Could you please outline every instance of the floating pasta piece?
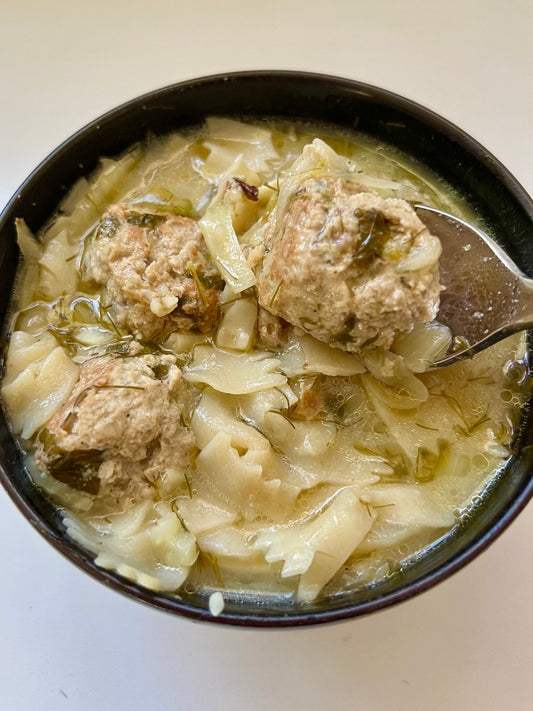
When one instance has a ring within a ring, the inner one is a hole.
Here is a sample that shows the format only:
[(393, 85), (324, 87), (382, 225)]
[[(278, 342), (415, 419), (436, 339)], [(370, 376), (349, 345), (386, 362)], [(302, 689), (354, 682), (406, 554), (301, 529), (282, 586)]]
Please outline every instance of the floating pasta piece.
[(315, 138), (311, 143), (304, 147), (303, 151), (294, 162), (288, 172), (290, 176), (306, 173), (319, 169), (324, 172), (330, 172), (342, 176), (355, 170), (355, 164), (350, 160), (339, 154), (324, 141), (319, 138)]
[(196, 538), (190, 531), (185, 531), (174, 511), (168, 510), (154, 524), (148, 531), (154, 552), (159, 560), (165, 565), (172, 567), (191, 567), (197, 558)]
[(26, 439), (32, 435), (51, 418), (54, 413), (66, 402), (78, 378), (80, 368), (70, 360), (63, 348), (57, 346), (45, 356), (29, 364), (10, 382), (2, 387), (2, 393), (14, 431)]
[(244, 394), (256, 392), (284, 385), (287, 379), (279, 370), (279, 360), (271, 357), (265, 352), (257, 352), (247, 355), (242, 354), (238, 355), (209, 346), (200, 345), (195, 348), (193, 361), (183, 369), (184, 379), (193, 383), (204, 383), (209, 385), (217, 391), (229, 394)]
[(365, 352), (364, 362), (372, 376), (363, 376), (362, 380), (370, 397), (395, 410), (409, 410), (417, 408), (420, 404), (426, 402), (429, 396), (428, 390), (424, 383), (414, 374), (410, 371), (401, 357), (388, 351), (376, 350)]
[(28, 227), (23, 219), (17, 218), (15, 222), (16, 226), (17, 242), (22, 254), (24, 260), (27, 266), (30, 263), (35, 263), (42, 257), (42, 246), (41, 244)]
[(227, 282), (234, 291), (239, 293), (255, 284), (256, 280), (254, 275), (247, 263), (233, 227), (231, 216), (231, 206), (216, 206), (207, 210), (204, 216), (198, 223), (210, 254), (217, 266), (223, 279)]
[(210, 554), (214, 556), (218, 559), (230, 559), (231, 561), (246, 560), (256, 557), (257, 553), (247, 541), (247, 535), (241, 530), (234, 527), (226, 527), (213, 532), (208, 533), (199, 537), (198, 543), (202, 552)]
[(403, 357), (406, 365), (412, 372), (425, 372), (430, 365), (446, 354), (451, 344), (452, 338), (450, 329), (438, 323), (432, 322), (430, 323), (417, 323), (409, 333), (398, 335), (393, 344), (393, 351)]
[(266, 128), (246, 124), (227, 118), (210, 118), (206, 122), (210, 141), (204, 141), (204, 146), (211, 151), (203, 166), (203, 171), (210, 176), (217, 176), (226, 171), (228, 167), (238, 154), (242, 155), (243, 160), (251, 171), (264, 172), (270, 169), (269, 163), (274, 160), (279, 160), (279, 156), (272, 143), (272, 132)]
[(319, 455), (325, 453), (335, 440), (336, 430), (335, 424), (321, 421), (304, 421), (292, 420), (282, 411), (287, 409), (288, 399), (284, 393), (276, 388), (263, 392), (257, 393), (241, 399), (243, 412), (266, 435), (275, 446), (287, 454), (297, 457), (304, 455)]
[[(273, 196), (272, 190), (261, 184), (262, 181), (258, 174), (248, 168), (240, 153), (235, 160), (231, 163), (225, 172), (220, 175), (217, 192), (209, 204), (208, 209), (220, 205), (230, 207), (232, 224), (241, 244), (241, 236), (255, 226)], [(213, 148), (212, 156), (216, 154), (220, 155), (220, 147)]]
[(274, 527), (260, 533), (254, 542), (254, 547), (264, 552), (267, 562), (272, 563), (283, 561), (282, 578), (299, 575), (298, 600), (308, 602), (316, 598), (320, 591), (352, 553), (367, 534), (377, 516), (368, 507), (361, 503), (356, 493), (350, 487), (340, 491), (323, 511), (306, 522), (287, 526)]
[(3, 382), (3, 387), (10, 383), (30, 365), (42, 359), (54, 350), (57, 346), (57, 342), (50, 332), (45, 332), (38, 336), (34, 336), (24, 331), (14, 331), (10, 339), (8, 355)]
[(239, 445), (233, 436), (227, 432), (219, 431), (201, 451), (196, 460), (196, 467), (199, 474), (199, 488), (206, 487), (238, 510), (247, 519), (253, 519), (260, 515), (266, 514), (280, 516), (286, 515), (290, 511), (299, 490), (296, 486), (283, 483), (280, 478), (266, 479), (262, 463), (266, 455), (262, 450), (247, 449)]
[(350, 376), (365, 372), (365, 366), (359, 356), (334, 348), (308, 335), (304, 334), (297, 338), (292, 338), (287, 347), (278, 357), (281, 364), (281, 370), (290, 377), (307, 374), (318, 373), (333, 376)]
[(196, 536), (233, 524), (238, 519), (238, 514), (233, 511), (197, 497), (190, 498), (186, 497), (178, 498), (177, 506), (181, 517), (187, 529)]
[[(115, 201), (119, 193), (123, 194), (136, 180), (134, 171), (140, 160), (142, 153), (141, 149), (137, 148), (128, 151), (117, 160), (106, 158), (102, 159), (96, 176), (89, 189), (74, 208), (67, 200), (66, 207), (69, 212), (55, 220), (42, 237), (45, 244), (65, 230), (74, 243), (89, 232), (99, 219), (102, 213), (109, 204)], [(82, 184), (79, 189), (84, 189)]]
[(225, 398), (210, 390), (205, 390), (194, 412), (191, 423), (191, 428), (196, 438), (197, 443), (200, 448), (205, 447), (208, 443), (220, 430), (231, 434), (235, 445), (242, 449), (253, 449), (264, 454), (261, 463), (264, 465), (271, 454), (271, 449), (268, 439), (250, 425), (236, 418)]
[(257, 304), (254, 299), (240, 299), (229, 305), (223, 316), (222, 321), (217, 333), (216, 342), (217, 346), (224, 348), (228, 348), (243, 351), (249, 350), (252, 346), (257, 315)]
[(78, 279), (77, 265), (74, 259), (78, 251), (78, 245), (71, 245), (67, 230), (64, 230), (57, 235), (55, 239), (46, 243), (40, 262), (41, 276), (38, 290), (48, 299), (54, 299), (63, 294), (74, 293)]
[[(252, 426), (236, 418), (223, 396), (207, 391), (198, 404), (192, 419), (191, 426), (201, 451), (196, 460), (195, 485), (201, 498), (206, 496), (211, 500), (215, 500), (221, 509), (241, 512), (248, 517), (267, 514), (275, 521), (282, 520), (288, 513), (300, 489), (295, 482), (287, 478), (287, 465), (273, 451), (268, 439)], [(185, 512), (190, 513), (186, 505)]]
[[(65, 519), (67, 531), (72, 538), (83, 545), (92, 549), (101, 551), (95, 559), (96, 564), (109, 570), (113, 570), (131, 580), (151, 589), (159, 591), (170, 591), (175, 590), (182, 585), (197, 557), (198, 551), (195, 537), (183, 527), (168, 503), (154, 504), (144, 501), (119, 514), (110, 514), (107, 518), (108, 525), (86, 524), (69, 516)], [(102, 534), (104, 534), (105, 546), (103, 545)]]
[(376, 524), (359, 547), (357, 551), (364, 553), (398, 544), (415, 534), (425, 529), (449, 529), (455, 524), (455, 516), (438, 503), (428, 490), (414, 484), (379, 484), (370, 487), (360, 495), (363, 502), (375, 508), (378, 518)]
[(187, 333), (171, 333), (164, 343), (164, 346), (172, 351), (177, 355), (187, 354), (193, 350), (198, 344), (204, 343), (211, 337), (207, 334)]

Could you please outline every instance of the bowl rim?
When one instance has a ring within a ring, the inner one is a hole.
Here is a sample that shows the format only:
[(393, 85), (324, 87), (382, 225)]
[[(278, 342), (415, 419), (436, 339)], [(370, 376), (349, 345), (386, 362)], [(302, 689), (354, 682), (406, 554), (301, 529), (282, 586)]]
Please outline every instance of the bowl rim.
[[(491, 525), (480, 533), (465, 549), (455, 553), (448, 560), (416, 579), (371, 599), (324, 610), (310, 609), (273, 616), (250, 613), (237, 614), (223, 611), (219, 616), (212, 615), (209, 610), (196, 607), (178, 598), (155, 593), (95, 564), (94, 560), (83, 554), (83, 549), (61, 536), (50, 523), (39, 516), (0, 463), (0, 481), (14, 503), (28, 521), (52, 546), (84, 572), (120, 593), (156, 608), (194, 620), (228, 625), (267, 628), (299, 627), (341, 621), (381, 610), (411, 598), (432, 587), (459, 570), (481, 553), (503, 532), (523, 509), (533, 495), (533, 477), (524, 483), (509, 505)], [(302, 71), (258, 69), (254, 70), (212, 74), (171, 84), (148, 92), (124, 102), (94, 119), (67, 138), (44, 158), (17, 189), (0, 214), (0, 234), (13, 215), (20, 200), (31, 191), (40, 174), (59, 158), (67, 154), (73, 146), (103, 125), (134, 108), (176, 92), (192, 90), (210, 84), (221, 84), (249, 79), (258, 81), (279, 80), (309, 84), (329, 85), (332, 92), (344, 89), (410, 113), (458, 143), (493, 173), (533, 222), (533, 201), (526, 191), (503, 164), (476, 140), (452, 122), (413, 100), (374, 85), (333, 75)]]

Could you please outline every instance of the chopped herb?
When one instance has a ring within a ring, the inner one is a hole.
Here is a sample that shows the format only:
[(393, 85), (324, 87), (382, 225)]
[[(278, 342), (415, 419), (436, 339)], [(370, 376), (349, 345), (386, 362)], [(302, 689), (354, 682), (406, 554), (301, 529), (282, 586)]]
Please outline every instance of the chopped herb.
[(72, 431), (73, 427), (76, 422), (78, 418), (77, 413), (72, 409), (67, 415), (63, 421), (60, 426), (61, 429), (70, 434)]
[(142, 228), (152, 230), (167, 219), (165, 215), (149, 213), (142, 213), (132, 212), (126, 219), (126, 223)]
[(224, 588), (224, 584), (220, 572), (217, 559), (213, 554), (200, 550), (196, 563), (197, 566), (200, 571), (204, 570), (208, 567), (211, 567), (215, 575), (217, 581), (220, 586)]
[(465, 423), (464, 427), (460, 425), (455, 425), (454, 428), (455, 432), (464, 436), (469, 436), (481, 427), (486, 423), (490, 421), (490, 417), (488, 415), (488, 411), (487, 411), (471, 424)]
[(156, 485), (155, 481), (154, 481), (150, 479), (144, 474), (140, 478), (152, 488), (157, 488)]
[(474, 353), (471, 349), (470, 343), (462, 336), (455, 336), (453, 341), (452, 350), (454, 352), (462, 351), (464, 350), (468, 351), (470, 359), (473, 357)]
[(427, 430), (434, 431), (438, 432), (440, 430), (437, 428), (431, 427), (418, 422), (415, 422), (415, 425), (423, 429)]
[(168, 364), (160, 363), (150, 367), (156, 379), (163, 381), (168, 375), (170, 368)]
[(140, 390), (142, 391), (146, 389), (142, 386), (131, 385), (119, 384), (107, 384), (105, 385), (95, 385), (91, 386), (96, 390), (117, 389)]
[(99, 450), (79, 450), (71, 452), (64, 450), (58, 446), (55, 435), (45, 428), (39, 434), (38, 439), (42, 445), (47, 461), (47, 470), (51, 476), (74, 489), (95, 495), (99, 493), (100, 483), (97, 473), (103, 458), (103, 453)]
[(189, 496), (192, 500), (193, 495), (192, 486), (190, 475), (188, 471), (184, 469), (184, 475), (185, 481)]
[(276, 287), (276, 288), (271, 298), (269, 306), (272, 307), (273, 304), (279, 292), (284, 280), (282, 278)]
[(416, 466), (414, 474), (414, 478), (420, 482), (428, 482), (433, 480), (437, 474), (440, 468), (446, 464), (448, 460), (450, 448), (449, 441), (440, 438), (437, 442), (438, 453), (434, 453), (426, 447), (418, 447)]
[(198, 276), (197, 270), (192, 262), (193, 261), (189, 261), (187, 265), (187, 270), (192, 277), (194, 281), (199, 294), (201, 300), (205, 307), (209, 306), (206, 298), (205, 291)]
[(456, 413), (468, 429), (468, 426), (464, 412), (460, 404), (456, 398), (444, 392), (440, 393), (434, 393), (435, 396), (445, 398), (446, 401), (451, 410)]
[(361, 269), (366, 269), (378, 257), (382, 256), (384, 246), (391, 236), (390, 228), (387, 220), (382, 213), (372, 207), (368, 210), (355, 212), (359, 222), (359, 226), (360, 240), (352, 256), (352, 261), (354, 265)]
[(294, 429), (296, 429), (296, 425), (292, 422), (289, 416), (282, 411), (280, 410), (269, 410), (268, 412), (279, 415), (280, 416)]

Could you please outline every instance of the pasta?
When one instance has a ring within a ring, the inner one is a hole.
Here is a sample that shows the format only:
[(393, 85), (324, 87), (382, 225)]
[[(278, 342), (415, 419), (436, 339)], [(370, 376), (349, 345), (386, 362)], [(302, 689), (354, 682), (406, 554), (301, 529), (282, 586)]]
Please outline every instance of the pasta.
[(528, 375), (523, 337), (514, 336), (469, 360), (436, 372), (427, 366), (451, 345), (451, 333), (433, 320), (438, 308), (440, 243), (418, 219), (406, 201), (419, 201), (471, 219), (467, 206), (427, 170), (363, 136), (316, 135), (310, 128), (248, 124), (211, 117), (200, 130), (148, 141), (115, 160), (103, 159), (98, 174), (79, 181), (60, 207), (53, 223), (35, 238), (21, 220), (17, 227), (23, 259), (1, 395), (32, 478), (61, 507), (68, 535), (93, 552), (97, 564), (147, 588), (178, 596), (185, 587), (199, 590), (214, 615), (222, 613), (224, 592), (279, 594), (305, 605), (324, 595), (338, 595), (395, 574), (410, 557), (448, 534), (507, 461), (520, 417)]

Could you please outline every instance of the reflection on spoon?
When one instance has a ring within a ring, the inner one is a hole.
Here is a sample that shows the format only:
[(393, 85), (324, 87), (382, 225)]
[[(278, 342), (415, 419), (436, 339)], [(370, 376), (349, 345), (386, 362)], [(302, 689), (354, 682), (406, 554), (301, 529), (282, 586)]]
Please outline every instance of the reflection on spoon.
[(420, 205), (415, 205), (416, 212), (432, 233), (440, 239), (443, 251), (440, 260), (440, 280), (445, 289), (441, 295), (440, 307), (436, 321), (450, 328), (455, 344), (454, 350), (449, 352), (434, 363), (433, 367), (445, 366), (482, 350), (515, 332), (533, 327), (533, 280), (525, 276), (496, 242), (482, 231), (458, 218), (436, 209)]

